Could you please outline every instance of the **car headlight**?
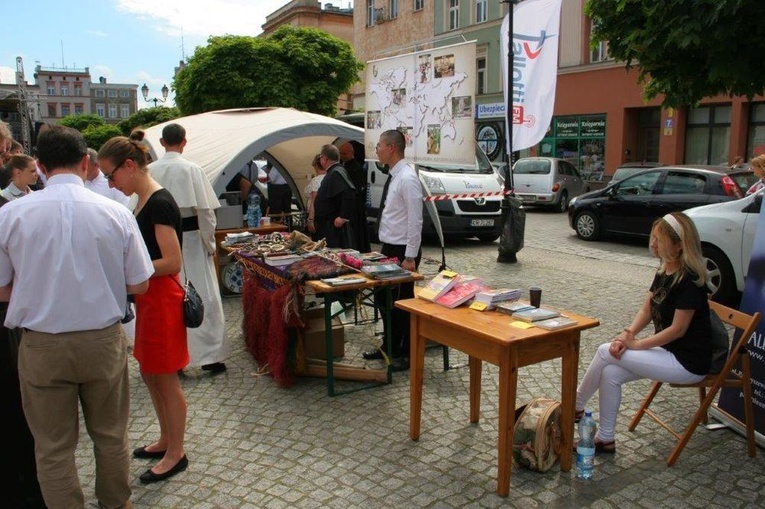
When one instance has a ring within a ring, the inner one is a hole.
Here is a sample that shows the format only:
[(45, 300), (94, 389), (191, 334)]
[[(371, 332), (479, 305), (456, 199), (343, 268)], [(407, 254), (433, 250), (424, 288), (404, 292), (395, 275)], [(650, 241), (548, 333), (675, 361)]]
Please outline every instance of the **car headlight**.
[(425, 184), (431, 194), (445, 194), (446, 192), (442, 182), (441, 182), (440, 178), (421, 174), (423, 178)]

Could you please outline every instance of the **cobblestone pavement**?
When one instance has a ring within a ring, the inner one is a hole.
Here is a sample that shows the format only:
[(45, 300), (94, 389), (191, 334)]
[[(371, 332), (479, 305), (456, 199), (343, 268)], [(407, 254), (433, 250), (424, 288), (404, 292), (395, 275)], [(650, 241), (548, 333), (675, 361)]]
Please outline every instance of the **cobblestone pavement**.
[[(744, 439), (730, 430), (698, 430), (674, 467), (664, 464), (672, 445), (671, 436), (652, 423), (644, 423), (633, 433), (626, 432), (626, 424), (649, 385), (642, 381), (626, 385), (617, 427), (617, 454), (597, 457), (594, 479), (580, 482), (573, 471), (538, 473), (513, 467), (509, 497), (496, 496), (497, 369), (484, 364), (481, 421), (474, 425), (468, 421), (468, 370), (459, 368), (468, 361), (462, 353), (451, 351), (451, 363), (458, 369), (443, 371), (440, 348), (427, 349), (421, 437), (417, 443), (409, 439), (409, 372), (395, 373), (392, 384), (328, 398), (324, 378), (301, 378), (291, 389), (278, 388), (270, 377), (257, 375), (258, 367), (244, 348), (241, 336), (242, 311), (239, 298), (225, 298), (224, 304), (232, 349), (227, 372), (213, 377), (197, 369), (188, 369), (183, 384), (188, 403), (187, 448), (189, 470), (163, 483), (143, 486), (137, 477), (152, 464), (145, 460), (133, 460), (134, 486), (133, 500), (135, 508), (334, 508), (591, 507), (595, 508), (716, 507), (765, 507), (765, 486), (761, 481), (765, 455), (760, 448), (755, 459), (747, 458)], [(649, 283), (656, 264), (643, 243), (580, 242), (568, 226), (564, 215), (528, 210), (524, 245), (517, 264), (496, 264), (497, 245), (469, 241), (451, 242), (446, 252), (446, 265), (459, 272), (481, 276), (491, 286), (543, 286), (542, 302), (599, 318), (602, 325), (582, 333), (580, 378), (598, 344), (610, 339), (630, 320)], [(131, 360), (132, 401), (129, 431), (132, 448), (155, 440), (158, 430), (153, 409), (135, 362)], [(518, 404), (537, 396), (559, 398), (560, 361), (520, 369), (518, 387)], [(378, 344), (373, 326), (346, 326), (346, 354), (342, 362), (364, 365), (359, 352)], [(83, 428), (77, 463), (90, 507), (95, 507), (92, 446)], [(660, 395), (654, 405), (678, 421), (688, 418), (696, 395), (674, 391), (667, 400)], [(437, 272), (441, 258), (440, 248), (426, 244), (421, 272), (430, 277)], [(359, 384), (339, 381), (339, 389), (354, 389)], [(591, 401), (597, 419), (597, 401)]]

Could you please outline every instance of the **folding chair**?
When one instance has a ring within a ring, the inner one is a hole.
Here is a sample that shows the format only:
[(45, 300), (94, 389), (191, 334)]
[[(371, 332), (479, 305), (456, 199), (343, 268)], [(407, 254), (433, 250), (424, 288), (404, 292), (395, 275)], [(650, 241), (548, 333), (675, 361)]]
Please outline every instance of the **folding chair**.
[[(648, 407), (664, 383), (655, 381), (645, 399), (629, 424), (628, 431), (634, 431), (644, 414), (649, 417), (672, 434), (678, 441), (667, 459), (667, 465), (672, 466), (676, 461), (700, 422), (707, 423), (707, 412), (721, 387), (740, 388), (743, 392), (743, 401), (748, 452), (749, 457), (755, 457), (754, 419), (752, 404), (752, 393), (750, 373), (750, 360), (746, 345), (756, 328), (761, 318), (760, 311), (750, 315), (715, 302), (710, 301), (710, 310), (716, 313), (724, 324), (734, 327), (732, 338), (735, 342), (729, 352), (727, 360), (719, 373), (709, 375), (699, 383), (691, 384), (668, 384), (674, 388), (698, 388), (700, 405), (690, 422), (682, 433), (676, 431)], [(740, 375), (733, 371), (737, 364), (740, 368)], [(736, 340), (736, 332), (741, 333)]]

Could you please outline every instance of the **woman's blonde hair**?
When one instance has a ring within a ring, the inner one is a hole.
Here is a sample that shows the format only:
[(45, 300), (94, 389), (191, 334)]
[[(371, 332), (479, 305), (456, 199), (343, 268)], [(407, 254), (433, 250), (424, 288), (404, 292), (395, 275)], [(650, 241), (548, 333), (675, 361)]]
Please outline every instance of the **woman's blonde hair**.
[(760, 169), (765, 170), (765, 154), (761, 154), (751, 159), (750, 164), (752, 166), (754, 166)]
[[(693, 282), (698, 286), (704, 286), (707, 281), (706, 265), (702, 254), (701, 245), (698, 232), (692, 220), (685, 214), (681, 212), (673, 212), (667, 215), (674, 219), (682, 232), (677, 231), (672, 223), (672, 219), (659, 218), (655, 220), (652, 227), (651, 234), (659, 233), (675, 244), (679, 243), (681, 247), (677, 260), (671, 260), (680, 262), (680, 270), (676, 271), (672, 283), (673, 285), (679, 281), (686, 269), (696, 273), (697, 279)], [(659, 272), (664, 273), (666, 269), (664, 260), (662, 260)]]

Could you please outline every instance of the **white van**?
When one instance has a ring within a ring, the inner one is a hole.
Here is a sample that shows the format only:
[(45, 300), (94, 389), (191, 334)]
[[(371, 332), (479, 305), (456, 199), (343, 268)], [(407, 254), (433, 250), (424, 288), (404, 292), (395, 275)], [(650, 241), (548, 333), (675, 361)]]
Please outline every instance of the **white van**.
[[(499, 238), (501, 231), (501, 208), (503, 185), (490, 162), (482, 150), (475, 145), (476, 162), (474, 166), (447, 164), (414, 165), (416, 170), (432, 196), (451, 194), (495, 193), (488, 197), (460, 197), (433, 201), (438, 212), (444, 237), (477, 237), (480, 241), (491, 242)], [(376, 162), (368, 161), (367, 168), (368, 191), (367, 196), (367, 218), (374, 228), (377, 219), (383, 188), (388, 176)], [(423, 214), (423, 236), (436, 237), (437, 231), (426, 209)]]

